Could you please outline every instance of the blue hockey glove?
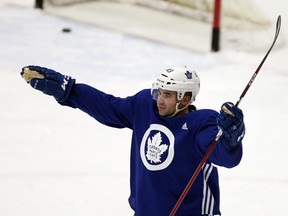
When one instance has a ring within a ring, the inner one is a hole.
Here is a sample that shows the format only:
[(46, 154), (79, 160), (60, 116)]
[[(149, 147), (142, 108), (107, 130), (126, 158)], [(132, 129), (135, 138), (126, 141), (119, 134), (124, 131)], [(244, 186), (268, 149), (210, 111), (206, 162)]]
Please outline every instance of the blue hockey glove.
[(45, 94), (54, 96), (56, 100), (60, 102), (64, 102), (68, 97), (73, 86), (75, 82), (75, 79), (73, 79), (69, 76), (63, 75), (53, 70), (38, 66), (27, 66), (23, 68), (22, 67), (21, 75), (25, 80), (28, 83), (34, 88), (41, 91)]
[(221, 110), (216, 120), (219, 127), (223, 132), (222, 136), (219, 139), (224, 146), (230, 150), (238, 146), (244, 137), (245, 133), (245, 126), (243, 120), (243, 116), (244, 118), (242, 111), (232, 103), (228, 102), (226, 102), (221, 106)]

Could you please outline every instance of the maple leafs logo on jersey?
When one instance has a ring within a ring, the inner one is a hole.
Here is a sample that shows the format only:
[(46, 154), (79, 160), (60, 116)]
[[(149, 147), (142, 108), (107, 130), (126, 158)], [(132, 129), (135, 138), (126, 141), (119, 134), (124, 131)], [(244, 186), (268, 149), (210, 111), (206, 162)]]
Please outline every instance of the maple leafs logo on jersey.
[(146, 152), (146, 156), (148, 160), (152, 163), (152, 162), (157, 163), (161, 163), (161, 155), (168, 149), (168, 145), (164, 144), (162, 144), (162, 137), (160, 132), (159, 132), (153, 136), (151, 141), (151, 138), (148, 138), (148, 147)]
[(172, 163), (174, 156), (174, 150), (175, 138), (172, 132), (168, 128), (163, 125), (159, 124), (151, 124), (147, 129), (143, 135), (140, 147), (140, 154), (143, 164), (148, 170), (153, 171), (157, 171), (165, 169)]

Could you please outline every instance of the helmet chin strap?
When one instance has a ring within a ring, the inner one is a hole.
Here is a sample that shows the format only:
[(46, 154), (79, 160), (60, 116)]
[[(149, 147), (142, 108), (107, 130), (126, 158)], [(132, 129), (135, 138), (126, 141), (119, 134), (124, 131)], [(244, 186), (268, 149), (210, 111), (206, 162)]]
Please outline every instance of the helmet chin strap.
[(175, 108), (175, 112), (171, 115), (167, 117), (174, 117), (175, 116), (180, 112), (186, 109), (191, 103), (191, 100), (189, 104), (188, 102), (187, 105), (182, 108), (179, 109), (178, 107), (179, 107), (181, 100), (179, 103), (178, 101)]

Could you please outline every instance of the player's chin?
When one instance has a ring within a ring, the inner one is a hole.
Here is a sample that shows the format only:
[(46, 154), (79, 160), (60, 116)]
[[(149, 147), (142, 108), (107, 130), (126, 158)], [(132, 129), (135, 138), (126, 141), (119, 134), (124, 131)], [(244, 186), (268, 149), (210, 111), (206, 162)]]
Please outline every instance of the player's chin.
[(163, 110), (159, 109), (158, 110), (159, 115), (164, 116), (165, 114), (165, 112)]
[(158, 109), (159, 115), (161, 116), (165, 116), (163, 117), (168, 116), (169, 116), (169, 112), (168, 114), (167, 110), (163, 109)]

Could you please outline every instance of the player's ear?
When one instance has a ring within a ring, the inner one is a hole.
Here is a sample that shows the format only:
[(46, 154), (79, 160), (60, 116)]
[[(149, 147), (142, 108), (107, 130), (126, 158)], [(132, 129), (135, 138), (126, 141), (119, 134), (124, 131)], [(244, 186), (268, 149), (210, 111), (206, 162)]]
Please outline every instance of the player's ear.
[(186, 92), (184, 96), (182, 101), (184, 104), (185, 105), (189, 103), (191, 99), (192, 95), (192, 93), (190, 92)]

